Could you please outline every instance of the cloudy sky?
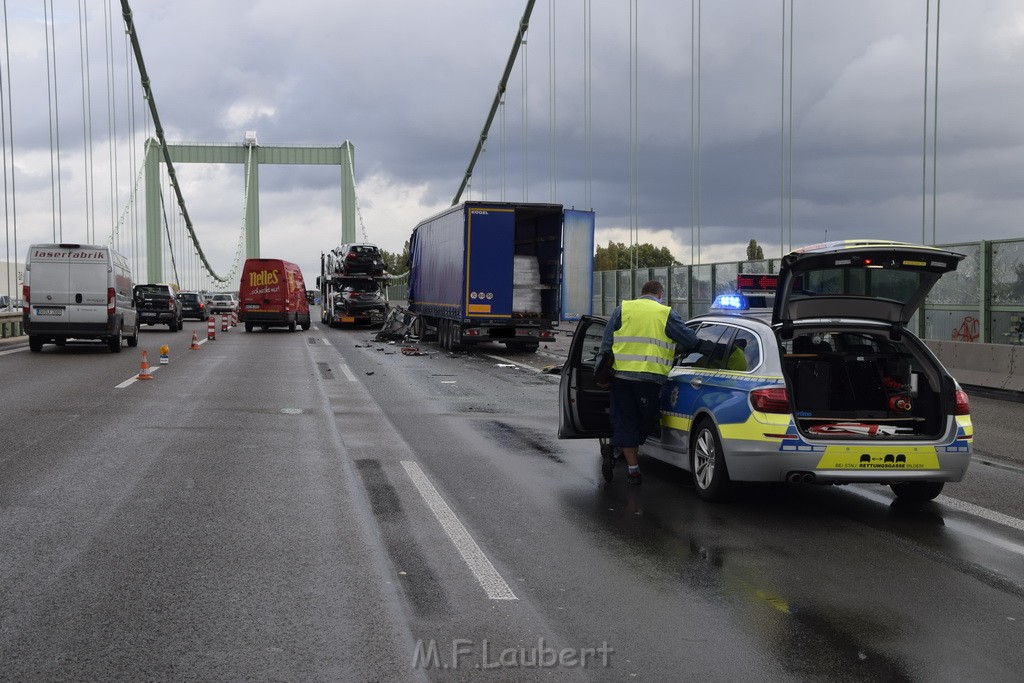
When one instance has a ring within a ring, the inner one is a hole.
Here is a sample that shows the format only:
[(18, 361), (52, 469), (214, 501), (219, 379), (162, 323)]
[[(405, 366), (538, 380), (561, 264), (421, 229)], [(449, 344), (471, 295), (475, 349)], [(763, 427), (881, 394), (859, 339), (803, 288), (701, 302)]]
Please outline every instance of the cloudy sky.
[[(692, 3), (673, 0), (537, 0), (527, 39), (525, 80), (521, 60), (510, 77), (503, 130), (497, 118), (469, 191), (472, 199), (553, 202), (596, 210), (599, 243), (630, 240), (630, 225), (638, 226), (641, 240), (668, 247), (680, 262), (740, 259), (751, 237), (772, 257), (789, 245), (790, 214), (793, 246), (829, 239), (874, 236), (919, 242), (935, 233), (939, 243), (1024, 236), (1024, 8), (1018, 0), (870, 0), (793, 2), (793, 61), (783, 69), (783, 26), (789, 27), (788, 0), (721, 0), (700, 3), (700, 137), (692, 137)], [(526, 0), (216, 0), (130, 0), (167, 139), (239, 145), (246, 130), (255, 130), (261, 144), (336, 145), (351, 139), (356, 151), (357, 194), (368, 240), (397, 252), (417, 222), (450, 204), (485, 121)], [(145, 137), (140, 89), (127, 78), (120, 4), (109, 0), (7, 0), (4, 107), (8, 245), (16, 203), (19, 253), (31, 242), (51, 241), (56, 222), (65, 239), (103, 241), (128, 201), (142, 147), (130, 145), (129, 109), (137, 112), (136, 140)], [(297, 261), (310, 279), (321, 253), (340, 242), (340, 172), (336, 167), (260, 167), (262, 254)], [(189, 165), (178, 167), (190, 216), (216, 270), (229, 271), (241, 225), (244, 185), (241, 167)], [(590, 146), (586, 144), (584, 9), (590, 7)], [(936, 21), (939, 25), (936, 196), (932, 197)], [(783, 77), (792, 66), (792, 121), (783, 118)], [(60, 135), (60, 196), (53, 192), (55, 130)], [(630, 5), (636, 5), (637, 45), (631, 62)], [(698, 206), (690, 200), (699, 177), (699, 249), (694, 227)], [(42, 7), (52, 8), (54, 24), (48, 41)], [(792, 142), (792, 168), (783, 173), (783, 152)], [(81, 78), (86, 51), (91, 76), (86, 90)], [(630, 109), (635, 114), (636, 148), (630, 145)], [(700, 174), (695, 176), (693, 151), (699, 140)], [(631, 192), (630, 156), (635, 156), (635, 197)], [(117, 161), (117, 192), (111, 191), (112, 160)], [(631, 63), (635, 64), (635, 104), (630, 97)], [(792, 206), (783, 201), (792, 172)]]

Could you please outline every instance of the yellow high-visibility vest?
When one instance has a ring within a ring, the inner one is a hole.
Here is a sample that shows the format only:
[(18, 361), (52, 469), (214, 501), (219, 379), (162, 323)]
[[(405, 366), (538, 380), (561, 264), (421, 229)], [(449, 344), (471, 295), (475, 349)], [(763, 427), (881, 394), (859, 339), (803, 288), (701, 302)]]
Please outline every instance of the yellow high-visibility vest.
[(676, 347), (676, 343), (666, 335), (665, 330), (671, 309), (652, 299), (642, 299), (623, 301), (621, 308), (621, 327), (613, 333), (614, 370), (619, 371), (652, 373), (667, 376), (672, 366)]

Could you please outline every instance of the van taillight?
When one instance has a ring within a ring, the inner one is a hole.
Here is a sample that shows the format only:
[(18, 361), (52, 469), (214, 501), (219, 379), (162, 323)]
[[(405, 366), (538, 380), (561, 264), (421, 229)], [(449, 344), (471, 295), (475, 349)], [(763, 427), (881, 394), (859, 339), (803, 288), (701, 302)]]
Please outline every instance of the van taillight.
[(28, 314), (30, 307), (30, 285), (23, 285), (23, 313)]
[(970, 415), (970, 405), (968, 395), (961, 389), (957, 389), (955, 393), (955, 406), (954, 415)]
[(115, 312), (116, 304), (116, 292), (114, 288), (108, 288), (107, 291), (108, 298), (107, 305), (107, 316), (113, 316)]
[(750, 399), (753, 409), (760, 412), (771, 413), (781, 413), (786, 414), (791, 412), (787, 392), (785, 388), (768, 388), (756, 389), (750, 392)]

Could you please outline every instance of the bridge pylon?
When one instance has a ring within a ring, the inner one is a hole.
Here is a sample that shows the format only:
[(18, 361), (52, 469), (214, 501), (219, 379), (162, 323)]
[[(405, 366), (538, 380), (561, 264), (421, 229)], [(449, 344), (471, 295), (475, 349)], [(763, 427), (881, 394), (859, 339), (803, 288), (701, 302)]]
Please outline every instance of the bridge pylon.
[[(168, 143), (168, 152), (172, 164), (189, 163), (243, 164), (248, 194), (245, 198), (245, 258), (256, 258), (260, 256), (259, 170), (261, 164), (339, 165), (341, 172), (341, 218), (340, 243), (354, 242), (356, 231), (356, 201), (354, 171), (354, 146), (348, 139), (338, 146), (315, 146), (257, 145), (254, 134), (247, 133), (245, 141), (236, 145), (209, 143)], [(163, 265), (164, 234), (163, 225), (163, 211), (161, 206), (159, 165), (165, 161), (157, 139), (147, 140), (145, 156), (146, 264), (148, 282), (164, 282)]]

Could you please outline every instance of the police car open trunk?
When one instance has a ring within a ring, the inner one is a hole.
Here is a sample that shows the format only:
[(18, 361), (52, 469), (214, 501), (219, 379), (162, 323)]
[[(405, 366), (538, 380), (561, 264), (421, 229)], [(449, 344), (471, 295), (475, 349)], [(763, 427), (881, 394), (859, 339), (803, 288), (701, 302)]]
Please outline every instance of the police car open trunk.
[(792, 339), (783, 341), (783, 370), (797, 426), (805, 435), (862, 438), (867, 436), (891, 439), (937, 439), (949, 428), (948, 416), (957, 410), (955, 385), (923, 344), (906, 334), (899, 340), (890, 339), (887, 329), (865, 327), (807, 327), (799, 326)]
[(807, 436), (901, 439), (938, 439), (951, 427), (949, 417), (962, 409), (958, 387), (927, 347), (905, 329), (932, 286), (945, 273), (955, 270), (963, 255), (935, 248), (881, 240), (850, 240), (810, 246), (793, 252), (784, 257), (771, 321), (781, 342), (783, 371), (797, 426)]

